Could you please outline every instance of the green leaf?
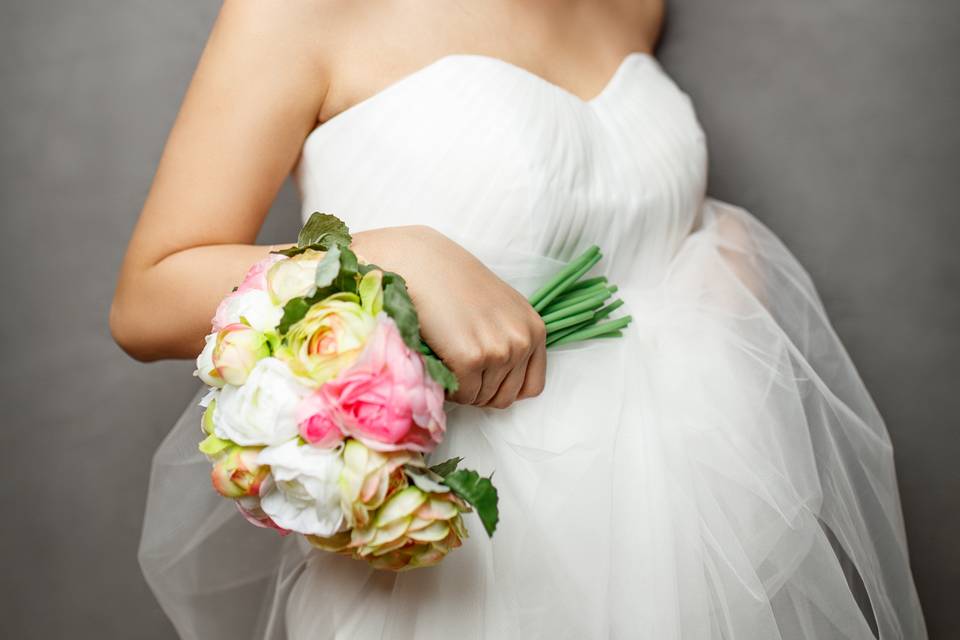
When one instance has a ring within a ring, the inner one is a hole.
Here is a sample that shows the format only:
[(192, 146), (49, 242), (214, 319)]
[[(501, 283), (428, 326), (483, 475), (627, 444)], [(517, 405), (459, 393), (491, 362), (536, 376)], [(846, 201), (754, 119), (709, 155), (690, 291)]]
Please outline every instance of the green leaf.
[(373, 270), (385, 271), (373, 263), (364, 263), (358, 265), (358, 272), (361, 276)]
[(341, 291), (347, 291), (353, 293), (358, 293), (358, 287), (357, 279), (358, 269), (358, 261), (355, 253), (349, 247), (340, 246), (340, 270), (336, 278), (333, 283), (334, 288)]
[(301, 230), (298, 236), (298, 246), (304, 248), (314, 245), (321, 245), (323, 250), (333, 246), (340, 245), (349, 246), (352, 240), (348, 227), (344, 222), (332, 214), (322, 213), (317, 211), (312, 214)]
[(417, 352), (421, 343), (419, 332), (419, 322), (416, 310), (410, 298), (405, 285), (402, 279), (388, 278), (389, 272), (384, 272), (384, 286), (383, 309), (395, 322), (406, 345)]
[(324, 288), (330, 286), (334, 281), (340, 271), (340, 263), (341, 253), (339, 247), (333, 246), (326, 252), (324, 256), (318, 264), (316, 270), (315, 281), (318, 288)]
[(293, 246), (286, 249), (272, 251), (271, 253), (283, 255), (287, 257), (293, 257), (305, 252), (310, 249), (318, 250), (319, 251), (324, 249), (318, 244), (312, 245), (302, 247), (298, 246)]
[(218, 437), (210, 433), (198, 446), (199, 451), (208, 456), (214, 456), (226, 449), (235, 445), (232, 441), (218, 438)]
[(385, 284), (394, 283), (398, 283), (403, 286), (403, 287), (406, 292), (406, 282), (404, 278), (399, 274), (395, 272), (383, 270), (384, 274), (383, 279)]
[(480, 477), (476, 470), (462, 469), (452, 472), (444, 478), (444, 483), (448, 486), (458, 495), (474, 507), (489, 536), (493, 535), (499, 519), (497, 491), (489, 478)]
[(278, 333), (281, 335), (286, 334), (290, 327), (304, 317), (312, 304), (307, 298), (301, 296), (293, 298), (284, 305), (284, 311), (278, 326)]
[(440, 359), (433, 355), (423, 355), (425, 366), (428, 374), (449, 393), (455, 393), (459, 387), (459, 383), (456, 376)]
[(451, 458), (445, 461), (429, 467), (431, 471), (441, 476), (445, 477), (456, 470), (457, 465), (464, 459), (458, 456), (458, 457)]

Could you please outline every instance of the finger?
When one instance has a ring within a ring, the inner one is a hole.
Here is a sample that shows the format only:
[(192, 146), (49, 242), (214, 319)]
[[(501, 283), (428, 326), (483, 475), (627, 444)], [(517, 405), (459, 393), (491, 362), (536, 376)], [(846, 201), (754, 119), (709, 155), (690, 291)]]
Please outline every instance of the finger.
[(497, 366), (484, 369), (482, 376), (482, 383), (481, 388), (473, 404), (480, 406), (487, 405), (497, 392), (501, 384), (510, 372), (509, 368), (502, 366)]
[(540, 343), (529, 359), (525, 372), (525, 378), (518, 394), (518, 399), (533, 397), (538, 395), (543, 391), (545, 384), (545, 380), (547, 360), (547, 356), (545, 344)]
[(479, 374), (463, 374), (457, 376), (459, 385), (458, 390), (449, 398), (454, 402), (467, 405), (474, 404), (482, 384), (482, 380)]
[(518, 399), (519, 392), (523, 385), (529, 360), (529, 358), (519, 366), (512, 369), (504, 379), (496, 393), (487, 404), (495, 408), (502, 409), (506, 408)]

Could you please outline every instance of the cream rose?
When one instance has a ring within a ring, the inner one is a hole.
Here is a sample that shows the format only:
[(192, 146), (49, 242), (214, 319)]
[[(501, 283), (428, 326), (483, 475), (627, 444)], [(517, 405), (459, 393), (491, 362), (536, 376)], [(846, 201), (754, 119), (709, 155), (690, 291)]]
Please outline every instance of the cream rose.
[(267, 289), (273, 302), (278, 305), (282, 306), (290, 299), (301, 296), (309, 296), (316, 292), (316, 274), (318, 266), (324, 257), (324, 253), (313, 250), (308, 250), (287, 260), (279, 261), (270, 267), (266, 274)]
[(355, 361), (362, 351), (369, 336), (376, 327), (376, 319), (362, 308), (358, 295), (343, 292), (332, 295), (312, 306), (300, 320), (291, 326), (277, 351), (277, 356), (287, 362), (296, 375), (311, 380), (318, 386), (328, 381)]

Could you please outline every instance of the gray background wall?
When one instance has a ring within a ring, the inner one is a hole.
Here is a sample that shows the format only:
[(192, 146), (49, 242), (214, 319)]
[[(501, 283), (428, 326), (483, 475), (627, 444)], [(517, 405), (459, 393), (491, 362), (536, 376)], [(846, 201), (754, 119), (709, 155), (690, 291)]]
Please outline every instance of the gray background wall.
[[(1, 553), (0, 636), (12, 638), (171, 638), (174, 634), (141, 578), (135, 557), (151, 454), (195, 390), (189, 362), (140, 365), (125, 357), (110, 340), (106, 320), (117, 268), (182, 95), (219, 6), (215, 1), (3, 0), (0, 6), (0, 282), (0, 452)], [(955, 595), (960, 592), (959, 436), (960, 254), (957, 250), (960, 132), (960, 4), (954, 0), (685, 0), (672, 2), (661, 58), (683, 88), (693, 95), (711, 143), (711, 194), (749, 208), (780, 235), (810, 270), (837, 327), (889, 424), (895, 446), (913, 563), (932, 638), (956, 637)], [(280, 194), (262, 236), (266, 242), (292, 239), (297, 225), (298, 196), (289, 183)]]

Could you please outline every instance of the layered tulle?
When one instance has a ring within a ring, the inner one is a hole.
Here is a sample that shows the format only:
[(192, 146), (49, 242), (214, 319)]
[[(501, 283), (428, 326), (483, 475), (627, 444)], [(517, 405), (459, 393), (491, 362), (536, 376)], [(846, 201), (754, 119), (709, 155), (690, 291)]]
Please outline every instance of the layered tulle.
[[(252, 527), (209, 487), (209, 464), (198, 452), (200, 409), (191, 406), (156, 453), (140, 555), (146, 577), (183, 638), (609, 638), (873, 638), (924, 638), (924, 623), (910, 574), (890, 443), (883, 422), (834, 332), (807, 274), (777, 239), (745, 211), (707, 199), (698, 226), (656, 278), (612, 274), (635, 321), (620, 340), (601, 340), (551, 350), (545, 392), (502, 411), (451, 405), (446, 439), (434, 456), (464, 455), (472, 468), (494, 471), (501, 498), (501, 523), (492, 541), (476, 533), (437, 567), (398, 574), (373, 571), (366, 564), (307, 548), (298, 538)], [(548, 258), (477, 248), (478, 255), (508, 282), (528, 294), (559, 264)]]

